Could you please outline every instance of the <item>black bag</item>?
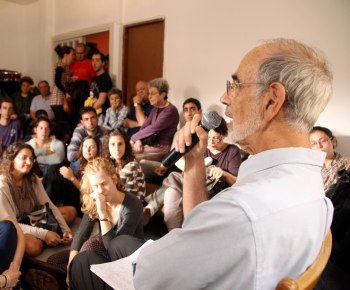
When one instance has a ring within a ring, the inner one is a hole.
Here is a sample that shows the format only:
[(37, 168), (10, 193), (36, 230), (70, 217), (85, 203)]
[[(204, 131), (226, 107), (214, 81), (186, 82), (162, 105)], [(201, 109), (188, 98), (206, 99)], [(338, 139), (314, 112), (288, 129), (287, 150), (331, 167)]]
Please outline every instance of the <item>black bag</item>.
[(55, 232), (61, 237), (63, 237), (63, 234), (59, 224), (52, 211), (49, 206), (49, 203), (45, 203), (45, 204), (39, 207), (39, 209), (27, 215), (27, 224), (44, 229)]
[(142, 144), (144, 145), (153, 146), (155, 145), (158, 138), (160, 132), (156, 131), (158, 132), (156, 132), (149, 136), (143, 139), (141, 139)]

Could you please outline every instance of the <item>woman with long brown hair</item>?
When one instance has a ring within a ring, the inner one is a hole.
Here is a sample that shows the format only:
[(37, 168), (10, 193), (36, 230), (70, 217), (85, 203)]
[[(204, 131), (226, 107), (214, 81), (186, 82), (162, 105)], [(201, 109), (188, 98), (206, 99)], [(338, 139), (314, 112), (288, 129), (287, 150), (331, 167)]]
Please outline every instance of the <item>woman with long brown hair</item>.
[[(25, 253), (29, 256), (37, 256), (42, 252), (44, 244), (51, 246), (56, 246), (63, 243), (69, 243), (72, 239), (72, 234), (67, 224), (59, 210), (50, 200), (38, 176), (34, 173), (36, 165), (34, 150), (30, 145), (21, 143), (14, 143), (8, 147), (4, 153), (2, 161), (0, 165), (0, 201), (8, 214), (19, 222), (25, 236)], [(63, 237), (61, 237), (55, 232), (22, 223), (26, 216), (47, 202), (51, 210), (56, 218), (63, 233)]]

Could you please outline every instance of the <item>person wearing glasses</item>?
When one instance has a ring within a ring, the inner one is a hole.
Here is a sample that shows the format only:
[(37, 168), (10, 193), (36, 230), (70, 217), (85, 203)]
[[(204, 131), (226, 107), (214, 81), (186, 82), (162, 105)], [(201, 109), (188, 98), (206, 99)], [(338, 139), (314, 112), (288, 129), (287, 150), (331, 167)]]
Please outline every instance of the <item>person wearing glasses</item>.
[[(184, 155), (185, 161), (183, 192), (183, 207), (184, 221), (181, 229), (174, 229), (166, 235), (142, 248), (134, 265), (133, 286), (137, 289), (234, 289), (238, 290), (259, 289), (275, 289), (280, 280), (286, 277), (297, 278), (314, 262), (320, 251), (323, 240), (329, 230), (333, 213), (332, 203), (324, 194), (323, 181), (320, 173), (325, 154), (309, 148), (309, 133), (330, 99), (332, 92), (332, 74), (325, 56), (318, 50), (293, 39), (273, 39), (259, 45), (246, 54), (235, 71), (227, 91), (221, 96), (220, 101), (227, 106), (226, 112), (232, 119), (228, 136), (231, 142), (239, 145), (252, 156), (241, 164), (235, 184), (225, 189), (208, 201), (206, 187), (206, 170), (204, 157), (209, 135), (199, 124), (201, 119), (197, 115), (181, 129), (175, 138), (176, 151), (185, 152), (185, 145), (191, 144), (193, 132), (198, 136), (200, 142)], [(129, 236), (120, 236), (117, 240), (120, 257), (132, 254), (143, 242)], [(78, 289), (111, 289), (97, 284), (98, 277), (90, 275)], [(75, 263), (74, 273), (80, 273), (86, 262), (83, 257)], [(120, 269), (115, 269), (115, 276), (121, 275)]]
[(179, 114), (177, 108), (168, 101), (168, 97), (169, 85), (166, 79), (158, 78), (151, 80), (148, 84), (148, 91), (150, 103), (153, 107), (152, 111), (147, 119), (143, 124), (138, 132), (131, 136), (131, 143), (137, 159), (148, 159), (160, 161), (169, 151), (179, 120)]
[[(225, 121), (223, 118), (219, 127), (208, 132), (208, 143), (207, 148), (204, 153), (205, 158), (210, 160), (211, 165), (208, 166), (206, 172), (206, 187), (208, 194), (208, 199), (210, 199), (222, 190), (231, 186), (236, 182), (236, 178), (241, 162), (241, 157), (239, 148), (235, 145), (226, 143), (224, 140), (228, 133), (228, 129)], [(176, 172), (172, 172), (169, 176), (170, 179), (174, 179), (178, 182), (169, 182), (170, 186), (164, 191), (164, 221), (169, 231), (173, 229), (181, 227), (183, 220), (182, 194), (183, 188), (183, 174)]]
[(316, 126), (311, 129), (310, 135), (310, 144), (311, 148), (317, 150), (322, 151), (326, 153), (326, 158), (323, 166), (321, 172), (324, 183), (325, 192), (327, 193), (330, 188), (333, 184), (337, 183), (338, 179), (338, 172), (344, 169), (348, 170), (350, 166), (350, 159), (342, 156), (334, 150), (337, 145), (337, 139), (333, 135), (332, 131), (326, 127)]
[[(30, 257), (38, 256), (44, 250), (44, 245), (53, 246), (70, 243), (72, 239), (71, 231), (58, 208), (52, 203), (45, 190), (38, 176), (34, 173), (37, 165), (35, 159), (34, 149), (29, 145), (18, 142), (9, 146), (4, 153), (0, 166), (0, 202), (10, 217), (18, 221), (25, 236), (25, 254)], [(49, 206), (57, 220), (63, 233), (63, 237), (61, 237), (55, 232), (23, 223), (25, 219), (25, 216), (38, 209), (38, 206), (45, 204), (49, 202)]]

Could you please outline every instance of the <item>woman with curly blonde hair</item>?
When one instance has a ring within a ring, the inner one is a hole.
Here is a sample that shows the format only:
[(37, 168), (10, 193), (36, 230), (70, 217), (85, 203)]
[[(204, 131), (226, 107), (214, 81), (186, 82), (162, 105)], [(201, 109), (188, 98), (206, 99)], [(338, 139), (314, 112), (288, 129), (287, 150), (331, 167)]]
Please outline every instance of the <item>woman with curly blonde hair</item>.
[[(84, 215), (78, 231), (74, 237), (69, 258), (68, 269), (73, 259), (79, 252), (91, 250), (101, 257), (110, 261), (113, 260), (113, 242), (118, 235), (130, 235), (142, 239), (144, 238), (143, 230), (142, 213), (143, 208), (140, 200), (132, 194), (126, 193), (121, 190), (122, 186), (120, 182), (114, 166), (105, 158), (98, 157), (89, 161), (85, 168), (81, 186), (82, 200), (82, 209)], [(100, 234), (98, 238), (94, 237), (90, 239), (89, 238), (96, 222), (98, 222)]]

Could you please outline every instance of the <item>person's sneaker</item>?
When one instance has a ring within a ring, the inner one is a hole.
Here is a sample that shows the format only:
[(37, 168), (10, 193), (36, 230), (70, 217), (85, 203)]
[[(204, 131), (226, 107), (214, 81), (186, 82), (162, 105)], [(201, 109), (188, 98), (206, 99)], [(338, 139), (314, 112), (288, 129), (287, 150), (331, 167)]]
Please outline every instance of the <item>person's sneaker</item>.
[(143, 225), (146, 226), (150, 221), (152, 217), (151, 212), (149, 208), (145, 207), (144, 209), (143, 207)]

